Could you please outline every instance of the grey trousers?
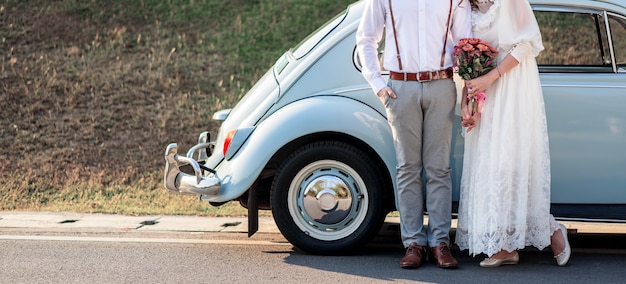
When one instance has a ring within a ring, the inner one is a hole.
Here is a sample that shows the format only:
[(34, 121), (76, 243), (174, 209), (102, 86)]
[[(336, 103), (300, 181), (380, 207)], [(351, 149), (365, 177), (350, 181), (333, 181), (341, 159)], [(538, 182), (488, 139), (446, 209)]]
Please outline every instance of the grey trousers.
[[(397, 161), (397, 188), (398, 204), (401, 222), (401, 238), (405, 247), (414, 242), (422, 246), (434, 247), (443, 242), (450, 244), (449, 233), (451, 225), (451, 184), (450, 151), (456, 99), (456, 87), (452, 79), (441, 79), (427, 82), (391, 80), (387, 83), (397, 95), (396, 99), (387, 97), (384, 101), (390, 126), (392, 130)], [(423, 189), (422, 171), (425, 175), (426, 189), (425, 203)], [(428, 227), (424, 227), (424, 210), (428, 211)]]

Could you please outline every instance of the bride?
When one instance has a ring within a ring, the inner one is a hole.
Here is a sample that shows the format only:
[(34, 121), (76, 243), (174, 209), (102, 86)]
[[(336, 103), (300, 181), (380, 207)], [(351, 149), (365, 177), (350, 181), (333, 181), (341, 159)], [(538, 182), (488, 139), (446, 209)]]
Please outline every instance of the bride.
[[(484, 254), (488, 256), (479, 265), (483, 267), (497, 267), (504, 264), (515, 264), (520, 260), (517, 251), (531, 245), (541, 250), (550, 245), (559, 266), (567, 265), (571, 253), (566, 228), (557, 222), (550, 213), (550, 163), (546, 116), (537, 65), (535, 58), (543, 48), (540, 31), (528, 0), (472, 0), (472, 26), (474, 37), (490, 42), (498, 51), (498, 65), (485, 75), (465, 82), (462, 109), (462, 125), (474, 129), (466, 134), (459, 212), (456, 242), (462, 250), (468, 249), (471, 255)], [(484, 91), (486, 95), (481, 118), (476, 121), (471, 119), (465, 94), (475, 94)]]

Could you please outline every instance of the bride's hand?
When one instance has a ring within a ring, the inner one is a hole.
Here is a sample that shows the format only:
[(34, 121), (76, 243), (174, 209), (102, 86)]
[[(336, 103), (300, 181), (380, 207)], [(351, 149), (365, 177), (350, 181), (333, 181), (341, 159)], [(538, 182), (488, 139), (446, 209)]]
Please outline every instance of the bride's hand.
[(466, 86), (470, 95), (475, 95), (481, 92), (485, 92), (486, 89), (490, 87), (493, 82), (497, 79), (498, 79), (498, 74), (496, 70), (496, 74), (492, 71), (482, 76), (473, 79), (468, 81), (466, 81)]

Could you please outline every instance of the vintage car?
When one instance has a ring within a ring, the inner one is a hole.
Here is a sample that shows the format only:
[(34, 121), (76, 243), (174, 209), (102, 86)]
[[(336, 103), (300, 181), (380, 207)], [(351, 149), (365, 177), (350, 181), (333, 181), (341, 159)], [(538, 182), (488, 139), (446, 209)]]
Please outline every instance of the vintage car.
[[(223, 121), (216, 136), (201, 132), (198, 144), (180, 156), (177, 144), (170, 144), (165, 151), (165, 187), (174, 193), (194, 194), (216, 206), (235, 200), (248, 209), (249, 236), (257, 231), (258, 210), (270, 210), (281, 233), (295, 246), (309, 253), (332, 254), (349, 252), (369, 242), (379, 231), (387, 214), (395, 210), (395, 158), (391, 132), (384, 108), (362, 76), (359, 59), (355, 50), (355, 34), (364, 6), (359, 0), (280, 57), (273, 66), (233, 108), (216, 112), (213, 119)], [(626, 2), (617, 0), (531, 0), (546, 48), (538, 57), (547, 113), (552, 163), (552, 214), (559, 219), (626, 222)], [(454, 130), (450, 156), (453, 178), (453, 198), (455, 211), (458, 204), (464, 139), (462, 129), (457, 125)]]

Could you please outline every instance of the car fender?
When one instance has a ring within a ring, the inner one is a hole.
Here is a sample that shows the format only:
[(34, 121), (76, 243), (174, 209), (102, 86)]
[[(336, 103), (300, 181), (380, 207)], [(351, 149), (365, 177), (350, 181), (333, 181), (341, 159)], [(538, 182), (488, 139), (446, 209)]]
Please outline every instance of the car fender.
[(380, 158), (386, 165), (388, 173), (392, 178), (393, 186), (395, 190), (395, 169), (396, 161), (391, 130), (384, 116), (371, 107), (348, 97), (336, 96), (316, 96), (293, 102), (274, 112), (257, 126), (232, 159), (223, 161), (217, 168), (217, 175), (222, 179), (222, 186), (219, 194), (215, 196), (204, 196), (203, 199), (216, 202), (223, 202), (237, 198), (250, 188), (273, 155), (282, 147), (294, 140), (310, 134), (324, 132), (334, 132), (343, 133), (362, 141), (379, 154)]

